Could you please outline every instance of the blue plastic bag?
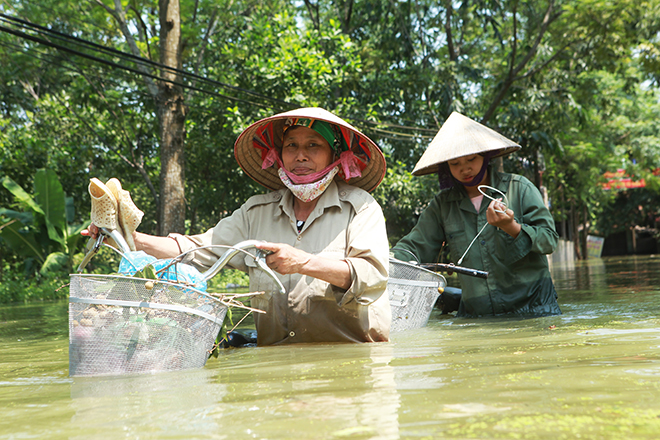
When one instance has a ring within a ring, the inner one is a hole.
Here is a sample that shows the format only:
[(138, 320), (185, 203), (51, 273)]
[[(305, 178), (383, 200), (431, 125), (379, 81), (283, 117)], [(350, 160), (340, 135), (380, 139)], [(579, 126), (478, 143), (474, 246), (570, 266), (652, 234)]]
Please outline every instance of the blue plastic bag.
[(159, 273), (157, 272), (171, 264), (172, 259), (159, 260), (154, 257), (147, 254), (143, 251), (132, 251), (124, 254), (119, 266), (119, 273), (128, 276), (134, 276), (136, 272), (144, 269), (147, 265), (151, 265), (158, 274), (159, 279), (174, 282), (186, 283), (194, 285), (196, 289), (206, 292), (207, 287), (207, 282), (203, 281), (203, 275), (194, 267), (188, 264), (178, 263), (172, 265), (165, 271)]

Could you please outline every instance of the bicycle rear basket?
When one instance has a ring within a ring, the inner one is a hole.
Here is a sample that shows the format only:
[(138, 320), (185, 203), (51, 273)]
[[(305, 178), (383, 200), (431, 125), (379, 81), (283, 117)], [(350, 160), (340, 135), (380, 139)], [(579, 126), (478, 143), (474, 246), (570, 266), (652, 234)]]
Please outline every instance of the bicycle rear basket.
[(415, 265), (394, 259), (390, 259), (389, 276), (387, 287), (392, 313), (391, 333), (418, 328), (426, 326), (434, 306), (440, 294), (438, 289), (446, 287), (446, 279), (441, 275)]
[(131, 373), (152, 372), (204, 367), (227, 312), (227, 306), (220, 301), (200, 291), (185, 285), (158, 280), (153, 280), (115, 275), (72, 274), (70, 287), (69, 324), (69, 367), (71, 376), (113, 375)]

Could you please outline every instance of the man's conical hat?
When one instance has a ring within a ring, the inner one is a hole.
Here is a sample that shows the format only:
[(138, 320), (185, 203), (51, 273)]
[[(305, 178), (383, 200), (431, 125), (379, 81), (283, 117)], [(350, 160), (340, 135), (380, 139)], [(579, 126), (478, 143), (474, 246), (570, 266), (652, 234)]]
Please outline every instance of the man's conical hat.
[(412, 174), (418, 176), (437, 172), (439, 164), (461, 157), (481, 153), (494, 152), (493, 157), (507, 155), (521, 148), (519, 145), (493, 130), (457, 112), (453, 112), (445, 122), (417, 163)]

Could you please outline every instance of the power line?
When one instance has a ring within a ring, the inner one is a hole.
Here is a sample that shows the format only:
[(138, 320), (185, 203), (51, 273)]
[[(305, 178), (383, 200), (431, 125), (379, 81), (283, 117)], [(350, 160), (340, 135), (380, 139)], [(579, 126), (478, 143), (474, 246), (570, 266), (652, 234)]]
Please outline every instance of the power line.
[[(26, 28), (43, 35), (51, 36), (55, 38), (90, 48), (94, 51), (116, 56), (143, 65), (170, 71), (181, 75), (197, 79), (206, 83), (246, 93), (265, 100), (285, 105), (291, 108), (301, 105), (277, 99), (246, 89), (234, 86), (180, 69), (170, 67), (153, 61), (111, 48), (110, 48), (37, 25), (30, 22), (0, 13), (0, 18), (11, 24)], [(135, 74), (170, 83), (186, 89), (209, 94), (233, 101), (244, 102), (259, 107), (272, 109), (268, 105), (223, 94), (203, 89), (177, 81), (169, 80), (153, 74), (129, 67), (72, 49), (62, 45), (23, 32), (0, 26), (0, 30), (31, 41), (41, 44), (115, 68), (127, 71)], [(377, 127), (383, 126), (397, 129), (410, 130), (417, 132), (436, 132), (436, 130), (381, 122), (377, 122), (355, 119), (364, 124), (368, 124), (371, 130), (387, 137), (397, 136), (422, 139), (429, 139), (433, 137), (417, 134), (412, 134), (388, 131)]]
[(0, 25), (0, 31), (6, 32), (24, 39), (32, 41), (41, 44), (97, 62), (114, 68), (124, 70), (140, 76), (145, 76), (160, 81), (166, 82), (183, 88), (205, 93), (233, 101), (243, 102), (259, 107), (270, 108), (263, 104), (222, 94), (212, 91), (206, 90), (193, 86), (187, 85), (178, 81), (171, 80), (152, 74), (129, 67), (91, 55), (71, 49), (66, 47), (28, 34), (23, 32), (10, 29)]
[[(182, 76), (196, 79), (212, 85), (246, 93), (256, 97), (280, 103), (289, 106), (293, 108), (300, 105), (264, 95), (257, 92), (228, 84), (177, 68), (169, 66), (138, 56), (76, 37), (72, 36), (4, 14), (0, 13), (1, 18), (21, 27), (30, 29), (38, 33), (53, 37), (85, 47), (88, 47), (97, 52), (113, 55), (148, 67), (152, 67), (172, 72)], [(86, 56), (81, 52), (75, 51), (69, 48), (69, 51), (81, 56)], [(159, 79), (163, 81), (174, 82), (163, 79)], [(153, 75), (152, 78), (160, 78)], [(148, 76), (148, 73), (142, 73)]]
[(392, 139), (396, 139), (400, 140), (402, 139), (395, 137), (397, 136), (406, 138), (410, 138), (429, 139), (429, 140), (433, 139), (433, 136), (430, 136), (414, 134), (403, 133), (386, 130), (381, 129), (374, 127), (370, 127), (368, 130), (376, 132), (381, 134)]
[[(31, 4), (37, 8), (47, 11), (54, 17), (60, 16), (63, 14), (67, 16), (67, 22), (77, 23), (83, 26), (86, 25), (99, 29), (110, 34), (116, 32), (115, 28), (104, 26), (97, 21), (89, 18), (89, 11), (94, 8), (100, 5), (94, 5), (93, 2), (89, 2), (90, 7), (83, 9), (76, 9), (76, 12), (84, 12), (88, 18), (87, 20), (81, 20), (79, 15), (71, 16), (70, 11), (61, 8), (57, 9), (48, 6), (41, 3), (28, 0), (21, 0), (21, 3)], [(158, 49), (163, 50), (167, 53), (172, 53), (172, 51), (165, 49)], [(25, 19), (29, 23), (33, 23), (26, 19)], [(216, 7), (217, 11), (221, 8)]]
[[(126, 88), (125, 84), (120, 84), (110, 77), (106, 76), (103, 77), (98, 74), (91, 73), (87, 68), (83, 74), (75, 62), (67, 58), (61, 58), (60, 61), (66, 62), (72, 64), (75, 68), (67, 66), (60, 62), (55, 61), (55, 57), (45, 52), (41, 52), (33, 48), (28, 52), (16, 44), (12, 43), (4, 42), (0, 39), (0, 45), (12, 49), (38, 61), (43, 62), (87, 78), (96, 80), (100, 83), (111, 83), (118, 88)], [(138, 87), (130, 90), (132, 95), (138, 94), (147, 99), (151, 99), (150, 95), (142, 91)], [(194, 109), (196, 108), (203, 109), (204, 107), (194, 105), (188, 102), (186, 107)], [(52, 82), (46, 81), (49, 85), (55, 85)], [(107, 92), (105, 85), (100, 87)], [(44, 82), (44, 77), (40, 79)], [(36, 55), (30, 52), (36, 52)]]
[[(417, 134), (402, 133), (378, 128), (380, 126), (427, 131), (435, 131), (427, 129), (417, 129), (413, 127), (384, 123), (379, 123), (371, 121), (366, 121), (353, 118), (355, 120), (367, 124), (366, 131), (373, 133), (381, 139), (388, 139), (398, 141), (416, 139), (431, 139), (431, 137)], [(15, 44), (7, 44), (0, 41), (0, 45), (7, 47), (11, 46), (14, 50), (22, 52), (28, 56), (73, 72), (77, 74), (88, 78), (92, 77), (102, 83), (109, 81), (113, 83), (118, 87), (125, 87), (118, 84), (109, 77), (100, 77), (96, 75), (90, 75), (87, 70), (83, 73), (76, 63), (66, 57), (61, 60), (71, 63), (76, 69), (67, 67), (59, 63), (45, 59), (43, 56), (48, 56), (52, 59), (56, 58), (42, 51), (42, 57), (32, 55), (30, 51), (37, 51), (33, 48), (25, 51)], [(19, 31), (11, 32), (11, 29), (9, 33), (21, 37), (25, 36), (29, 40), (38, 42), (56, 49), (60, 49), (60, 45), (35, 37), (29, 35)], [(140, 75), (135, 69), (125, 68), (119, 64), (100, 59), (102, 65), (106, 65)], [(63, 52), (78, 55), (96, 62), (97, 57), (94, 57), (69, 48), (63, 48)], [(208, 91), (188, 86), (182, 84), (181, 86), (198, 92), (209, 93)], [(137, 89), (133, 91), (147, 97), (151, 97)], [(92, 43), (100, 49), (107, 49), (94, 43)], [(122, 55), (129, 55), (119, 51), (115, 51)], [(0, 14), (1, 21), (5, 14)], [(0, 26), (0, 31), (7, 29)], [(131, 56), (129, 57), (143, 61), (136, 57)], [(161, 78), (154, 75), (152, 76), (156, 78)], [(215, 94), (223, 97), (224, 95)]]

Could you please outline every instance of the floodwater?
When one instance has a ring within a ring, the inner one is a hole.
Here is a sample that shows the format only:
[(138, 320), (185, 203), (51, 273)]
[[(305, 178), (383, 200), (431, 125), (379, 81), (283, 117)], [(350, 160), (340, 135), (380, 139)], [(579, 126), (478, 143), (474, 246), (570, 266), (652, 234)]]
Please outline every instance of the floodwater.
[(339, 344), (227, 349), (201, 369), (155, 374), (88, 378), (68, 377), (67, 302), (0, 307), (0, 439), (165, 439), (573, 439), (657, 439), (660, 432), (660, 256), (614, 257), (552, 267), (563, 316), (520, 320), (459, 320), (434, 314), (427, 328), (396, 334), (390, 343), (345, 345)]

